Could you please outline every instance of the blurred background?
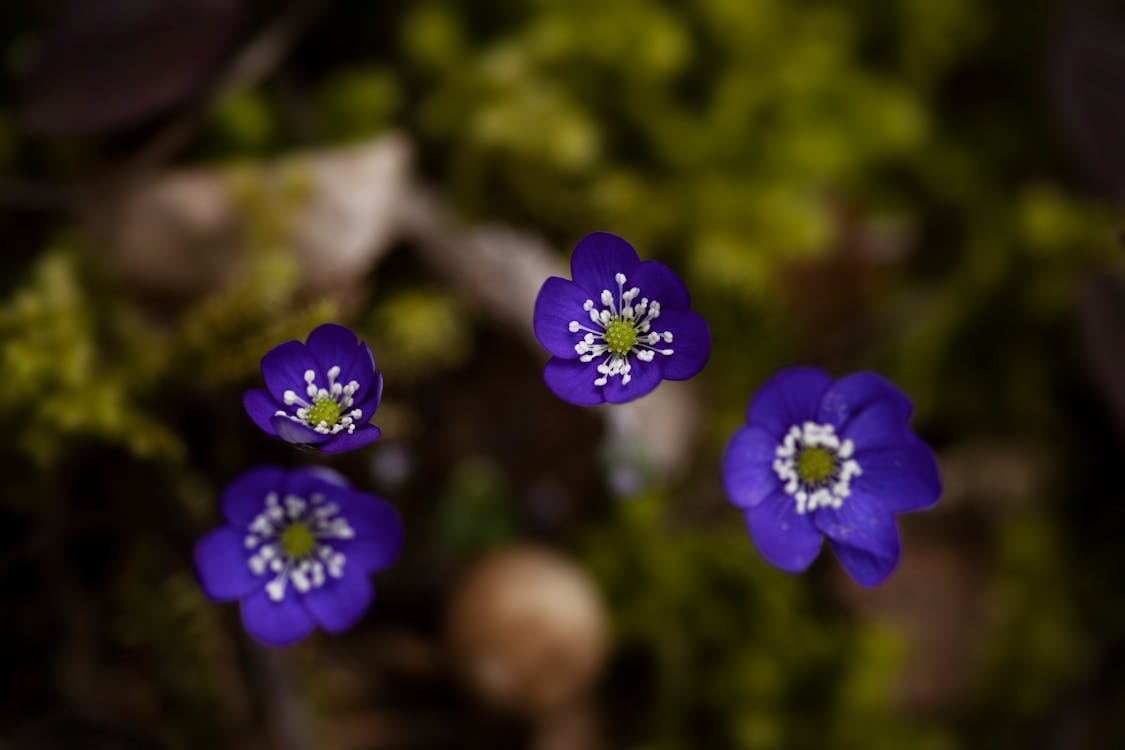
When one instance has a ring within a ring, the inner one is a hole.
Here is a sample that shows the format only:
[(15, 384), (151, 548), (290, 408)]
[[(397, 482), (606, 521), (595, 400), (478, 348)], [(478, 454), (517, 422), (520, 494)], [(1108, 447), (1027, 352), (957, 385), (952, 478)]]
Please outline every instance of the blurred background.
[[(535, 0), (278, 0), (62, 0), (0, 4), (0, 659), (0, 747), (318, 749), (534, 748), (538, 750), (1125, 748), (1125, 481), (1125, 259), (1119, 237), (1125, 188), (1125, 11), (1089, 0)], [(903, 563), (887, 584), (866, 591), (849, 580), (826, 550), (807, 575), (791, 578), (761, 561), (719, 486), (720, 456), (752, 393), (772, 371), (793, 363), (884, 372), (914, 399), (916, 428), (938, 452), (946, 491), (935, 511), (902, 518)], [(190, 569), (193, 542), (218, 522), (217, 494), (239, 472), (258, 463), (331, 465), (397, 506), (408, 529), (402, 558), (376, 578), (379, 599), (355, 630), (270, 652), (242, 633), (236, 607), (205, 601)], [(575, 241), (596, 229), (616, 232), (682, 274), (713, 331), (713, 357), (702, 375), (620, 408), (580, 409), (554, 399), (539, 377), (546, 356), (531, 336), (531, 304), (545, 276), (562, 272)], [(387, 381), (376, 446), (334, 459), (299, 452), (258, 432), (240, 408), (265, 350), (329, 320), (349, 324), (370, 344)]]

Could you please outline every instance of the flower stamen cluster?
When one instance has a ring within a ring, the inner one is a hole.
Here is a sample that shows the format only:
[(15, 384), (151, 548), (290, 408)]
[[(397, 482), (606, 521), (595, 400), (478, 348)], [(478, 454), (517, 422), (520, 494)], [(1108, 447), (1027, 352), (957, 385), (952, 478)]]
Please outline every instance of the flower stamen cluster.
[(314, 493), (306, 499), (294, 494), (287, 494), (282, 499), (277, 492), (269, 492), (265, 499), (266, 508), (248, 524), (244, 541), (246, 549), (254, 552), (247, 560), (247, 566), (254, 575), (262, 575), (268, 570), (276, 576), (264, 586), (271, 601), (278, 602), (284, 600), (287, 583), (291, 583), (295, 590), (303, 594), (324, 585), (329, 578), (342, 578), (347, 557), (332, 546), (331, 540), (347, 540), (355, 537), (355, 532), (344, 518), (339, 516), (339, 505), (326, 501), (324, 494)]
[(574, 347), (581, 363), (589, 363), (599, 358), (605, 357), (597, 367), (598, 377), (593, 381), (595, 386), (606, 386), (610, 377), (620, 377), (622, 386), (630, 383), (632, 366), (629, 360), (630, 353), (642, 362), (651, 362), (657, 353), (670, 357), (675, 351), (669, 348), (657, 348), (654, 344), (673, 342), (672, 331), (659, 332), (653, 329), (653, 323), (660, 315), (660, 302), (646, 297), (634, 304), (641, 291), (637, 286), (625, 291), (626, 275), (619, 272), (614, 277), (618, 287), (616, 298), (608, 288), (601, 292), (599, 308), (591, 298), (582, 305), (595, 329), (575, 320), (569, 323), (570, 333), (585, 332), (585, 336)]
[(286, 406), (299, 405), (294, 415), (282, 410), (277, 410), (274, 416), (284, 416), (297, 423), (307, 426), (320, 434), (335, 435), (345, 430), (351, 435), (364, 414), (360, 408), (352, 408), (355, 394), (361, 385), (353, 379), (344, 385), (335, 381), (342, 370), (337, 364), (327, 369), (328, 388), (316, 386), (316, 372), (310, 369), (304, 372), (307, 401), (292, 390), (286, 390), (283, 395)]
[(783, 484), (784, 491), (796, 500), (798, 514), (802, 515), (818, 508), (840, 509), (850, 493), (851, 478), (863, 474), (859, 463), (853, 458), (854, 446), (850, 439), (840, 440), (832, 424), (821, 424), (808, 421), (790, 427), (783, 441), (777, 446), (772, 467)]

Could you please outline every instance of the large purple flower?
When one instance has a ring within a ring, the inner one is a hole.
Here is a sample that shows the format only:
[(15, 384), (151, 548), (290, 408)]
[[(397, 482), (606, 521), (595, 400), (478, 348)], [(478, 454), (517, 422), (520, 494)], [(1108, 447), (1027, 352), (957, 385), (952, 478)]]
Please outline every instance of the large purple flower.
[(694, 376), (706, 364), (710, 351), (710, 334), (706, 322), (690, 309), (690, 294), (676, 274), (658, 261), (641, 261), (631, 245), (616, 235), (595, 231), (577, 244), (571, 259), (572, 281), (552, 276), (543, 285), (536, 300), (533, 323), (536, 338), (553, 355), (543, 371), (546, 384), (559, 398), (578, 405), (627, 402), (651, 392), (662, 379), (681, 380)]
[(833, 381), (828, 374), (814, 368), (796, 367), (777, 372), (754, 396), (747, 411), (747, 426), (738, 429), (727, 446), (722, 477), (731, 502), (743, 510), (752, 539), (763, 557), (774, 566), (791, 573), (804, 571), (819, 554), (823, 536), (848, 573), (863, 586), (877, 585), (893, 571), (901, 553), (895, 513), (924, 509), (937, 502), (942, 488), (932, 451), (909, 428), (912, 405), (897, 387), (877, 374), (862, 371)]
[(348, 629), (361, 619), (373, 600), (374, 590), (368, 575), (389, 565), (397, 555), (403, 538), (402, 524), (390, 505), (373, 495), (355, 490), (337, 473), (323, 468), (286, 470), (279, 467), (257, 467), (237, 477), (225, 488), (220, 501), (226, 524), (208, 533), (196, 545), (193, 558), (203, 592), (214, 601), (241, 600), (242, 621), (248, 633), (269, 646), (286, 645), (307, 636), (316, 624), (333, 634)]
[(361, 447), (377, 440), (381, 433), (378, 427), (368, 424), (380, 401), (383, 383), (368, 346), (359, 343), (351, 329), (335, 324), (324, 324), (312, 330), (305, 345), (297, 341), (288, 341), (273, 348), (261, 360), (261, 370), (267, 389), (251, 389), (244, 394), (243, 403), (247, 414), (266, 433), (291, 443), (308, 445), (326, 453), (338, 453)]

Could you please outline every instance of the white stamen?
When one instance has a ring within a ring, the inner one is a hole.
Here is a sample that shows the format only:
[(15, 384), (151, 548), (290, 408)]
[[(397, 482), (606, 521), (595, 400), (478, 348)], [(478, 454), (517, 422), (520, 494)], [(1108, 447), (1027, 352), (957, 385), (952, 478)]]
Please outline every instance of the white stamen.
[(285, 496), (284, 501), (287, 515), (292, 521), (300, 518), (307, 506), (306, 501), (298, 496), (290, 494)]
[[(275, 576), (266, 585), (267, 594), (273, 602), (283, 601), (289, 583), (296, 592), (303, 594), (323, 586), (329, 578), (343, 577), (347, 557), (333, 546), (332, 540), (354, 539), (355, 533), (345, 518), (339, 516), (339, 505), (326, 501), (324, 494), (316, 493), (307, 498), (291, 493), (282, 498), (274, 491), (265, 497), (265, 507), (249, 524), (243, 541), (247, 549), (256, 550), (247, 560), (247, 566), (254, 575), (264, 575), (268, 572)], [(310, 555), (294, 558), (286, 550), (281, 540), (289, 526), (302, 523), (315, 540)]]
[[(295, 391), (288, 390), (283, 393), (283, 400), (286, 406), (300, 406), (291, 413), (281, 409), (275, 412), (275, 416), (284, 416), (297, 423), (310, 428), (321, 435), (335, 435), (345, 430), (351, 435), (360, 424), (355, 423), (363, 416), (359, 409), (350, 409), (354, 404), (353, 396), (359, 391), (360, 383), (354, 379), (345, 384), (335, 382), (341, 372), (340, 365), (332, 365), (326, 372), (329, 387), (325, 388), (314, 385), (316, 375), (313, 370), (306, 370), (303, 377), (306, 382), (305, 394), (312, 403), (299, 396)], [(322, 418), (315, 423), (310, 416), (313, 406), (327, 401), (335, 401), (340, 408), (340, 415), (332, 425)]]
[(266, 588), (269, 598), (275, 602), (279, 602), (284, 598), (285, 584), (286, 580), (284, 576), (280, 576), (267, 584)]
[[(568, 331), (573, 334), (583, 333), (583, 337), (574, 344), (574, 350), (580, 362), (588, 364), (600, 359), (593, 384), (598, 387), (605, 387), (611, 378), (619, 377), (622, 385), (627, 385), (633, 380), (631, 356), (644, 363), (651, 363), (656, 355), (671, 356), (675, 353), (672, 348), (655, 348), (655, 344), (673, 342), (672, 331), (656, 331), (652, 329), (652, 321), (659, 317), (661, 308), (659, 302), (645, 297), (635, 303), (642, 290), (635, 286), (625, 290), (627, 278), (623, 272), (616, 272), (613, 277), (618, 287), (616, 296), (607, 288), (599, 294), (600, 309), (593, 299), (585, 300), (583, 307), (594, 327), (588, 327), (578, 320), (568, 321)], [(626, 352), (613, 352), (606, 340), (606, 329), (614, 322), (630, 324), (635, 334), (633, 345)]]
[(290, 573), (290, 578), (296, 590), (301, 593), (305, 593), (309, 590), (311, 585), (309, 580), (306, 578), (303, 569), (299, 568)]
[[(773, 471), (783, 483), (784, 491), (796, 499), (797, 513), (802, 515), (818, 508), (840, 509), (850, 493), (850, 481), (863, 473), (858, 462), (853, 459), (854, 445), (850, 439), (840, 440), (832, 424), (818, 424), (807, 420), (803, 425), (792, 425), (782, 441), (775, 449), (775, 459), (772, 464)], [(806, 449), (818, 449), (828, 453), (832, 462), (832, 472), (820, 481), (810, 482), (799, 476), (798, 463), (801, 452)]]
[(343, 574), (343, 569), (346, 559), (343, 554), (336, 552), (327, 561), (327, 567), (329, 575), (335, 578), (340, 578)]

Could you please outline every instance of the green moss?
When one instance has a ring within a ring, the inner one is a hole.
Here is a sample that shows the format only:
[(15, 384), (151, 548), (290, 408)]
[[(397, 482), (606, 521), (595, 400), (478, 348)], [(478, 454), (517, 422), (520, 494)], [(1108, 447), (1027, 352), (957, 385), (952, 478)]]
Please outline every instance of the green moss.
[[(0, 389), (0, 417), (11, 443), (44, 466), (56, 461), (75, 438), (99, 439), (123, 447), (139, 457), (177, 459), (182, 453), (182, 443), (149, 410), (144, 398), (152, 384), (140, 374), (133, 373), (103, 345), (115, 321), (108, 318), (109, 311), (96, 304), (85, 284), (78, 251), (62, 246), (40, 258), (26, 284), (10, 299), (0, 305), (0, 368), (6, 373), (4, 387)], [(133, 351), (134, 342), (118, 341), (116, 345), (128, 352)]]
[(371, 340), (380, 353), (381, 363), (392, 374), (408, 375), (439, 371), (460, 365), (471, 351), (472, 337), (470, 321), (461, 303), (447, 294), (434, 289), (417, 288), (389, 294), (374, 308), (368, 328)]
[(336, 141), (352, 141), (371, 137), (388, 127), (401, 104), (401, 97), (398, 81), (391, 71), (377, 67), (363, 67), (334, 72), (324, 83), (321, 90), (321, 102), (318, 114), (325, 124), (328, 137)]

